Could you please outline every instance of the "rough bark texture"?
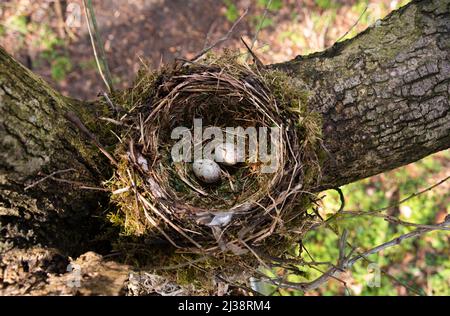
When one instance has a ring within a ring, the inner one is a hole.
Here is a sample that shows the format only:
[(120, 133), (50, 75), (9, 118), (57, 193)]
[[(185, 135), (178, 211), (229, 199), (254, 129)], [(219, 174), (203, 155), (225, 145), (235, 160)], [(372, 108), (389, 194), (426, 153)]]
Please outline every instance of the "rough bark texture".
[[(65, 117), (69, 113), (73, 113), (89, 127), (100, 135), (105, 133), (96, 129), (99, 125), (96, 119), (99, 115), (106, 115), (108, 110), (99, 103), (94, 104), (64, 98), (31, 72), (16, 62), (0, 46), (0, 295), (26, 295), (81, 294), (85, 295), (106, 294), (115, 295), (123, 293), (125, 281), (128, 277), (128, 266), (103, 261), (101, 256), (88, 253), (73, 261), (67, 256), (77, 256), (94, 247), (90, 240), (98, 231), (99, 223), (95, 217), (101, 211), (99, 207), (101, 201), (107, 201), (100, 191), (79, 189), (79, 185), (98, 187), (102, 178), (110, 176), (103, 157)], [(74, 265), (79, 265), (82, 272), (81, 287), (71, 286), (77, 275), (67, 270), (70, 261)], [(44, 177), (51, 175), (66, 182), (58, 181)]]
[(56, 247), (62, 251), (79, 251), (80, 241), (85, 240), (88, 227), (88, 216), (93, 214), (98, 204), (99, 197), (98, 192), (77, 189), (77, 185), (48, 179), (33, 186), (37, 181), (54, 172), (61, 172), (54, 177), (72, 181), (77, 181), (89, 186), (98, 186), (99, 176), (104, 172), (98, 151), (87, 143), (76, 129), (64, 119), (64, 115), (69, 112), (75, 113), (89, 124), (95, 118), (93, 109), (87, 104), (65, 98), (58, 94), (39, 78), (8, 56), (4, 50), (0, 47), (0, 228), (0, 252), (9, 247), (35, 244)]
[(336, 187), (416, 161), (430, 154), (450, 147), (450, 0), (436, 0), (414, 2), (393, 13), (353, 39), (335, 45), (327, 51), (303, 57), (274, 66), (286, 71), (305, 85), (310, 93), (310, 107), (323, 114), (323, 134), (325, 146), (329, 154), (324, 167), (321, 188)]
[(51, 248), (32, 247), (25, 249), (13, 249), (1, 255), (0, 276), (0, 295), (125, 295), (130, 270), (129, 266), (110, 261), (105, 261), (99, 254), (88, 252), (73, 260), (61, 255), (58, 250)]
[[(85, 103), (65, 98), (10, 57), (0, 47), (0, 294), (122, 294), (129, 270), (128, 266), (105, 262), (100, 256), (90, 253), (82, 256), (73, 263), (82, 265), (82, 286), (75, 289), (69, 286), (71, 274), (65, 273), (71, 255), (77, 255), (88, 247), (89, 234), (101, 195), (97, 191), (83, 190), (77, 185), (98, 186), (101, 180), (109, 176), (98, 150), (88, 143), (75, 127), (63, 118), (73, 111), (95, 134), (103, 136), (95, 117), (106, 114), (107, 110), (99, 103)], [(340, 43), (326, 51), (274, 66), (289, 73), (302, 89), (310, 91), (310, 108), (323, 114), (324, 143), (328, 152), (319, 189), (334, 187), (373, 175), (419, 159), (426, 155), (450, 147), (450, 0), (416, 1), (396, 12), (352, 40)], [(140, 286), (130, 281), (135, 292), (142, 292)], [(53, 177), (37, 183), (47, 175), (55, 173)], [(158, 281), (156, 276), (150, 276), (151, 284)], [(145, 289), (145, 293), (159, 292), (154, 289)]]

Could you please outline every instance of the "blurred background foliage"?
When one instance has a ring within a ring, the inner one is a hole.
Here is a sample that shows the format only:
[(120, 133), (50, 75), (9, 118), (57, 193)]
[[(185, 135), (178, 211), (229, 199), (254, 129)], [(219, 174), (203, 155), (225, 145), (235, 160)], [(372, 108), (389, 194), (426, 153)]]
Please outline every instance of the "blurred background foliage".
[[(230, 39), (220, 49), (226, 46), (244, 50), (239, 40), (241, 35), (250, 43), (259, 29), (255, 50), (264, 63), (281, 62), (330, 47), (337, 40), (351, 38), (393, 10), (406, 4), (408, 0), (234, 0), (133, 0), (125, 1), (115, 0), (93, 1), (97, 19), (116, 88), (123, 88), (129, 84), (140, 67), (142, 59), (146, 59), (155, 67), (179, 57), (191, 58), (205, 46), (224, 35), (247, 7), (250, 11)], [(0, 44), (29, 68), (38, 73), (63, 93), (80, 98), (92, 98), (106, 89), (98, 75), (80, 0), (1, 0), (0, 5)], [(448, 232), (432, 232), (418, 239), (407, 240), (397, 247), (390, 248), (370, 257), (382, 270), (379, 286), (369, 286), (374, 275), (364, 261), (357, 262), (353, 269), (308, 295), (450, 295), (450, 238)], [(394, 204), (409, 195), (429, 186), (450, 175), (450, 152), (444, 151), (428, 157), (416, 163), (342, 187), (346, 202), (346, 210), (368, 211)], [(450, 211), (450, 185), (448, 181), (430, 191), (389, 210), (388, 214), (412, 223), (429, 224), (442, 222)], [(350, 243), (361, 250), (368, 249), (412, 230), (412, 228), (391, 224), (381, 218), (362, 216), (339, 221), (339, 230), (348, 229)], [(338, 256), (338, 237), (330, 230), (323, 228), (308, 233), (303, 243), (309, 254), (316, 261), (334, 262)], [(334, 191), (322, 192), (323, 199), (318, 211), (325, 219), (339, 209), (339, 195)], [(309, 280), (319, 275), (318, 271), (303, 268), (297, 275), (284, 275), (285, 271), (270, 271), (295, 282)], [(267, 284), (263, 290), (266, 294), (281, 295), (303, 295), (297, 291), (276, 289)]]

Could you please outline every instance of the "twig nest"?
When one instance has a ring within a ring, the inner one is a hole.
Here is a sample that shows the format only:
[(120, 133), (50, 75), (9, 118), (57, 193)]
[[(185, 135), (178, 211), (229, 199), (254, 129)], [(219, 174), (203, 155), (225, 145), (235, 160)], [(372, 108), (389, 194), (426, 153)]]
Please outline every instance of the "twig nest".
[[(239, 62), (236, 55), (226, 55), (219, 58), (211, 56), (199, 63), (179, 63), (165, 67), (154, 73), (143, 70), (132, 89), (116, 97), (114, 101), (133, 110), (123, 120), (123, 140), (116, 154), (119, 162), (115, 179), (111, 184), (111, 191), (134, 188), (111, 196), (120, 207), (119, 219), (128, 235), (146, 235), (146, 238), (165, 239), (177, 249), (197, 254), (215, 254), (234, 261), (229, 254), (240, 255), (254, 248), (275, 257), (285, 250), (287, 245), (297, 241), (312, 224), (312, 217), (307, 211), (315, 197), (311, 194), (320, 178), (321, 161), (325, 156), (321, 142), (321, 117), (308, 111), (308, 91), (304, 91), (302, 83), (277, 70), (256, 68)], [(202, 151), (204, 159), (194, 159), (197, 149)], [(225, 165), (234, 167), (221, 170)]]
[(214, 183), (220, 180), (221, 170), (221, 169), (217, 163), (212, 160), (208, 159), (201, 159), (194, 161), (194, 162), (192, 166), (193, 170), (193, 171), (196, 177), (200, 179), (202, 181), (209, 184)]
[(224, 143), (216, 146), (214, 154), (215, 161), (219, 163), (221, 163), (228, 166), (232, 166), (238, 163), (239, 161), (239, 157), (236, 149), (234, 144), (230, 143)]

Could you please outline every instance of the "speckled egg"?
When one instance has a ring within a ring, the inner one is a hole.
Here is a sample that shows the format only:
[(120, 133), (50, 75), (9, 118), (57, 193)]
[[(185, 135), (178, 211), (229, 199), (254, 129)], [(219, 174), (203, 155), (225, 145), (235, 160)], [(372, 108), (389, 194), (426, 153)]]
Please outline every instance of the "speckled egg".
[(219, 165), (215, 162), (213, 160), (205, 159), (201, 159), (194, 161), (194, 162), (192, 166), (195, 176), (203, 182), (208, 183), (214, 183), (220, 180), (221, 174), (221, 169)]

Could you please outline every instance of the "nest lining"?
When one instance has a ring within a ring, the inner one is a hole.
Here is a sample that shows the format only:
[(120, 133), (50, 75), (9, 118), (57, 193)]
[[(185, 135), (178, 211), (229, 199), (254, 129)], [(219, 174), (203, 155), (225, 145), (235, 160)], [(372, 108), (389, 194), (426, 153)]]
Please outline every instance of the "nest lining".
[[(306, 109), (305, 92), (293, 85), (292, 80), (283, 73), (273, 70), (263, 70), (238, 62), (234, 56), (226, 55), (219, 58), (209, 56), (200, 63), (178, 63), (155, 72), (142, 70), (134, 87), (121, 95), (115, 97), (115, 101), (131, 111), (122, 119), (127, 127), (122, 134), (122, 146), (116, 151), (121, 163), (111, 184), (113, 198), (119, 205), (125, 231), (132, 235), (143, 235), (165, 239), (175, 247), (187, 252), (212, 254), (225, 253), (236, 255), (252, 252), (253, 247), (263, 247), (276, 240), (287, 238), (298, 239), (308, 226), (307, 206), (315, 196), (308, 191), (320, 175), (320, 166), (317, 153), (320, 141), (320, 120)], [(224, 168), (226, 176), (219, 184), (206, 185), (194, 178), (191, 163), (173, 162), (170, 155), (174, 140), (169, 137), (174, 127), (181, 126), (192, 128), (193, 118), (203, 118), (203, 127), (212, 126), (268, 127), (278, 126), (281, 132), (281, 140), (278, 144), (277, 167), (275, 173), (261, 173), (262, 162), (248, 160), (235, 166)]]

